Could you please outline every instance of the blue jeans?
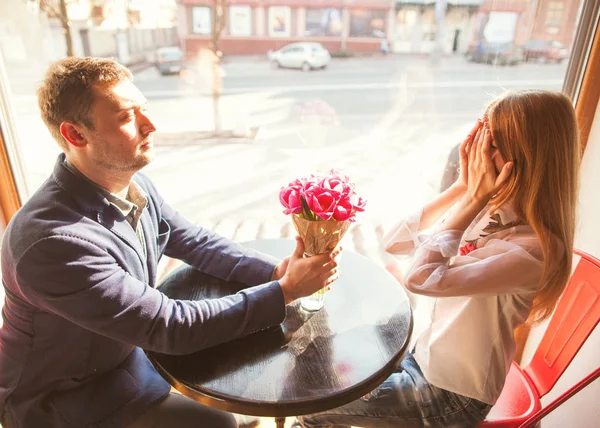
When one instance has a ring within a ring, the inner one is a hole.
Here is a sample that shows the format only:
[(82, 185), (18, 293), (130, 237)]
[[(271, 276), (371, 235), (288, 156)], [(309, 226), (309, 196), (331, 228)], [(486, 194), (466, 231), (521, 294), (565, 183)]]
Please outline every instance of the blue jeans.
[(492, 406), (474, 399), (462, 396), (431, 385), (425, 378), (412, 354), (408, 353), (397, 370), (377, 388), (362, 398), (338, 408), (315, 414), (307, 415), (297, 418), (304, 428), (340, 428), (352, 426), (381, 428), (392, 427), (434, 427), (455, 428), (475, 427), (484, 419)]

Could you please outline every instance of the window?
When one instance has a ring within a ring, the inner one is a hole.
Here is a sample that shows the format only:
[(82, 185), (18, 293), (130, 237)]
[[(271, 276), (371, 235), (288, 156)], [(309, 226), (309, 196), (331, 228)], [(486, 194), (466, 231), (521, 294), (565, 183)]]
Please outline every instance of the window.
[(546, 15), (545, 26), (548, 28), (558, 29), (561, 25), (564, 13), (565, 5), (563, 1), (551, 1), (548, 3), (548, 7)]
[(211, 24), (211, 8), (207, 7), (192, 7), (192, 32), (196, 34), (208, 35), (212, 33)]
[(355, 9), (350, 12), (351, 21), (350, 24), (350, 36), (357, 37), (385, 37), (386, 29), (386, 11), (375, 10)]
[(306, 23), (305, 36), (340, 36), (342, 31), (342, 16), (341, 9), (334, 8), (316, 9), (311, 8), (306, 10)]
[[(136, 2), (140, 24), (117, 20), (112, 8), (90, 9), (103, 20), (72, 19), (70, 31), (73, 54), (113, 57), (132, 69), (137, 86), (147, 98), (149, 111), (156, 125), (154, 161), (144, 170), (171, 204), (190, 220), (212, 226), (249, 225), (255, 220), (287, 223), (278, 202), (278, 189), (294, 177), (336, 167), (350, 176), (370, 203), (363, 219), (392, 221), (437, 193), (454, 177), (453, 151), (491, 98), (505, 89), (534, 87), (561, 90), (581, 1), (521, 0), (516, 10), (494, 9), (475, 2), (454, 2), (442, 16), (436, 16), (434, 2), (399, 2), (391, 7), (389, 0), (352, 1), (336, 7), (323, 7), (321, 1), (305, 0), (313, 7), (300, 7), (294, 0), (278, 0), (275, 6), (255, 7), (232, 3), (225, 11), (228, 27), (220, 34), (219, 47), (224, 56), (216, 68), (211, 47), (212, 16), (210, 7), (168, 2)], [(0, 1), (0, 51), (10, 92), (9, 98), (23, 166), (32, 194), (49, 175), (60, 150), (41, 121), (35, 91), (49, 63), (67, 54), (67, 41), (59, 19), (23, 0)], [(157, 50), (163, 48), (179, 48), (185, 56), (179, 63), (156, 64)], [(544, 10), (560, 10), (559, 32), (548, 37)], [(563, 44), (557, 49), (537, 49), (525, 56), (526, 43), (543, 40)], [(305, 42), (309, 48), (288, 55), (286, 46)], [(388, 55), (382, 54), (382, 39), (388, 42)], [(212, 98), (216, 86), (219, 95), (216, 110)], [(401, 200), (389, 196), (388, 189), (404, 196)], [(320, 43), (324, 51), (307, 43)]]
[(275, 37), (285, 37), (290, 35), (291, 31), (291, 11), (289, 7), (269, 7), (269, 35)]
[(233, 36), (250, 36), (252, 32), (252, 22), (251, 15), (252, 9), (248, 6), (230, 6), (230, 34)]

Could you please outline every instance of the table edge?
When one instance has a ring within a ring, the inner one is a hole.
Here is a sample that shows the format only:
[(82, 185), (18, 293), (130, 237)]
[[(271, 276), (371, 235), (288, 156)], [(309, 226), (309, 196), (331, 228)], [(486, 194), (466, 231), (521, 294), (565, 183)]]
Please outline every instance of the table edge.
[(146, 353), (147, 357), (162, 377), (174, 388), (182, 394), (204, 405), (228, 412), (263, 417), (290, 417), (321, 412), (344, 405), (362, 397), (366, 393), (373, 390), (392, 374), (401, 360), (405, 357), (414, 326), (412, 308), (410, 308), (410, 321), (406, 340), (403, 347), (398, 351), (395, 358), (391, 359), (378, 373), (351, 387), (329, 396), (320, 406), (320, 398), (291, 401), (266, 402), (247, 399), (242, 400), (238, 398), (223, 394), (215, 394), (214, 391), (195, 388), (174, 378), (156, 361), (150, 353)]

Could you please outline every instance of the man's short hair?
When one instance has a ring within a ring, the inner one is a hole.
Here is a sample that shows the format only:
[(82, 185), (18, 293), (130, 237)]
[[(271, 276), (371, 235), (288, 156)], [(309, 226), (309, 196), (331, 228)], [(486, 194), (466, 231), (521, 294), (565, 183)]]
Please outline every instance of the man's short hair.
[(112, 59), (85, 57), (69, 57), (57, 61), (50, 66), (42, 85), (38, 90), (38, 101), (42, 118), (54, 138), (64, 149), (67, 145), (60, 132), (60, 126), (63, 121), (69, 121), (93, 129), (94, 125), (91, 115), (91, 110), (94, 100), (92, 88), (96, 85), (115, 84), (125, 80), (133, 80), (133, 76), (128, 69)]

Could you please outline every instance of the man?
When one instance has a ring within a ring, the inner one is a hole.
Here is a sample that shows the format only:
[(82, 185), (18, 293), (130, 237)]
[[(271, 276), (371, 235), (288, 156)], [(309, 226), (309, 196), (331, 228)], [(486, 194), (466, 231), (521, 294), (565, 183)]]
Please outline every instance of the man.
[[(277, 265), (269, 258), (190, 223), (165, 203), (149, 179), (137, 172), (152, 160), (154, 124), (149, 118), (144, 97), (134, 85), (130, 71), (109, 59), (67, 58), (52, 65), (37, 95), (43, 120), (63, 150), (50, 177), (13, 218), (6, 231), (2, 247), (2, 279), (6, 294), (0, 338), (0, 413), (5, 428), (100, 427), (236, 427), (233, 416), (203, 406), (179, 394), (170, 394), (170, 386), (157, 374), (142, 349), (174, 354), (191, 353), (282, 322), (287, 303), (316, 291), (336, 280), (339, 248), (328, 254), (303, 259), (303, 242), (298, 238), (295, 252)], [(158, 261), (163, 254), (182, 260), (204, 272), (228, 280), (243, 282), (251, 286), (234, 295), (215, 300), (194, 302), (171, 300), (154, 288)]]

